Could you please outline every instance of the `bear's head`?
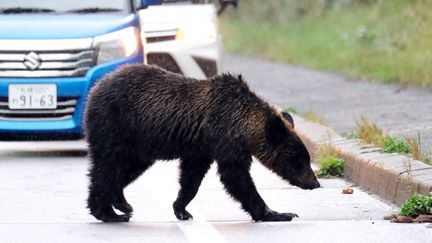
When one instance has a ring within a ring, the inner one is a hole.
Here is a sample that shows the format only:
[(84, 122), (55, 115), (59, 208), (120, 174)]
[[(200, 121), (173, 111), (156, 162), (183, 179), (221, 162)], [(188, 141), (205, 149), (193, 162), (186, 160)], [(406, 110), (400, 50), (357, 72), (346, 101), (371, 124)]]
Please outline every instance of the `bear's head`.
[(294, 123), (290, 114), (286, 112), (280, 113), (274, 110), (265, 120), (264, 133), (264, 141), (257, 156), (262, 163), (268, 168), (292, 184), (303, 189), (314, 189), (320, 187), (320, 185), (310, 165), (310, 156), (304, 144), (294, 130)]

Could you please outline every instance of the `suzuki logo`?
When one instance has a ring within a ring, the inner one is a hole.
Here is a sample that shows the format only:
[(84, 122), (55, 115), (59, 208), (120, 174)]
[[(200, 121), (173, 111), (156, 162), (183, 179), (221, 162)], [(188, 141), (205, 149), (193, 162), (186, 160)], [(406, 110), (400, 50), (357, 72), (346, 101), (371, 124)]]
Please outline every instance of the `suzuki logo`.
[(34, 70), (40, 67), (41, 63), (41, 57), (37, 54), (34, 52), (29, 52), (24, 58), (24, 62), (23, 64), (28, 68), (26, 69)]

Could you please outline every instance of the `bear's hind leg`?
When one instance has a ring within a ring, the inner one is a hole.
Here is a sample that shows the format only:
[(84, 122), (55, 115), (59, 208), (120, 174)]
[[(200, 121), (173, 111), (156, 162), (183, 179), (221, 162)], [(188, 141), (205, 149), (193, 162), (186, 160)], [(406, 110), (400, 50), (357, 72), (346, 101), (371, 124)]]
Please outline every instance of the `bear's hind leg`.
[(126, 214), (132, 214), (133, 210), (133, 208), (127, 201), (124, 195), (124, 193), (122, 188), (118, 188), (118, 190), (116, 194), (112, 203), (112, 206), (116, 209)]
[(128, 203), (124, 195), (124, 188), (134, 181), (148, 169), (152, 164), (153, 166), (154, 161), (139, 162), (138, 163), (136, 159), (134, 163), (133, 161), (133, 166), (128, 167), (123, 169), (120, 174), (121, 174), (122, 178), (117, 188), (117, 192), (112, 203), (112, 206), (126, 214), (132, 214), (133, 210), (132, 206)]
[(130, 217), (131, 216), (127, 214), (123, 215), (119, 215), (115, 213), (111, 205), (112, 200), (115, 196), (117, 188), (116, 181), (116, 172), (114, 168), (110, 168), (108, 163), (102, 165), (97, 161), (93, 160), (93, 164), (90, 170), (89, 175), (90, 179), (89, 194), (88, 201), (87, 201), (90, 212), (95, 218), (104, 222), (128, 222)]
[(174, 213), (178, 220), (191, 220), (193, 217), (185, 208), (195, 196), (204, 177), (213, 161), (213, 159), (209, 157), (186, 157), (181, 159), (180, 166), (180, 180), (179, 178), (180, 188), (176, 201), (173, 204)]

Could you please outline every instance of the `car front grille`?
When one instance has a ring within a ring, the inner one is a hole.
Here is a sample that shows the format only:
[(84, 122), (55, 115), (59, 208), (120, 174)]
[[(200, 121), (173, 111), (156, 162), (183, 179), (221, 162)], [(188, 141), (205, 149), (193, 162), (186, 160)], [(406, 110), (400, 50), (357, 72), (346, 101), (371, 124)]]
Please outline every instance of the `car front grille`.
[(9, 109), (8, 104), (8, 97), (0, 97), (0, 120), (64, 120), (72, 118), (74, 112), (75, 112), (78, 99), (75, 97), (58, 97), (56, 109), (42, 110), (13, 110)]
[(182, 74), (182, 72), (176, 62), (172, 56), (166, 53), (148, 53), (147, 56), (147, 63), (149, 64), (158, 66), (166, 70), (170, 71), (174, 73)]
[(70, 50), (48, 51), (0, 51), (0, 77), (77, 77), (84, 76), (96, 63), (96, 53), (94, 49), (86, 49), (82, 50)]

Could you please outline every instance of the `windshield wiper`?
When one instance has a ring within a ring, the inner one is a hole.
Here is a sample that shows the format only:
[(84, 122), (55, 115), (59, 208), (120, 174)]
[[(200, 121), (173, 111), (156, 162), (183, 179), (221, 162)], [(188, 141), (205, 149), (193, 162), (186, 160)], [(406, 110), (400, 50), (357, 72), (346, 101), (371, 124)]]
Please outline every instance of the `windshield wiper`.
[(13, 8), (6, 8), (0, 9), (0, 13), (7, 14), (12, 14), (29, 13), (50, 13), (55, 12), (55, 11), (51, 9), (41, 8), (27, 8), (15, 7)]
[(76, 13), (89, 13), (106, 12), (117, 12), (122, 11), (121, 9), (109, 8), (99, 8), (95, 7), (93, 8), (89, 8), (75, 9), (67, 11), (67, 12)]

